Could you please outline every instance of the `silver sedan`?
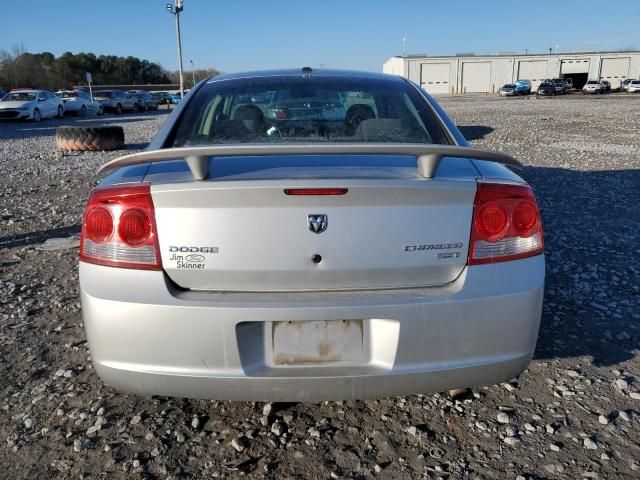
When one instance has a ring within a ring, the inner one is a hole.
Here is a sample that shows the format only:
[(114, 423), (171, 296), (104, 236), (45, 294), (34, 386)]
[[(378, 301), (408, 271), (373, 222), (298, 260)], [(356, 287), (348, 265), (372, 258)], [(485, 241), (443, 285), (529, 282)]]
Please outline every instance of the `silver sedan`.
[(441, 107), (416, 85), (398, 76), (306, 69), (218, 76), (198, 84), (172, 113), (146, 151), (117, 158), (101, 168), (111, 172), (91, 194), (83, 218), (80, 252), (80, 284), (84, 323), (94, 366), (104, 381), (123, 391), (141, 394), (238, 400), (308, 401), (380, 397), (433, 392), (504, 381), (520, 374), (527, 366), (535, 349), (541, 313), (544, 281), (543, 233), (539, 210), (531, 186), (504, 165), (519, 166), (518, 161), (505, 153), (471, 148)]

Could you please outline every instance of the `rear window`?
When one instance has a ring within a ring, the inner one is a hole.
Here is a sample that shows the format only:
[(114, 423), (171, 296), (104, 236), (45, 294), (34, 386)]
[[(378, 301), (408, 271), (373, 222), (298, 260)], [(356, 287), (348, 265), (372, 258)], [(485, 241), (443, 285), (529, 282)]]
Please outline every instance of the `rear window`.
[(332, 77), (283, 77), (262, 77), (212, 82), (201, 87), (190, 101), (186, 110), (179, 120), (173, 134), (173, 146), (251, 143), (349, 142), (418, 143), (449, 143), (430, 107), (417, 90), (407, 83), (394, 80)]

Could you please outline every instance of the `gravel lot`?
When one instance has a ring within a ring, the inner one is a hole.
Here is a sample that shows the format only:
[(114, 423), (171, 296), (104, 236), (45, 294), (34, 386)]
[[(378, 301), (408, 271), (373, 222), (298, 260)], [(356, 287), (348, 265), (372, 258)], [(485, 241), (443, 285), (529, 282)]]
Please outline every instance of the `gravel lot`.
[[(544, 221), (547, 258), (547, 284), (542, 326), (535, 359), (522, 377), (501, 385), (477, 388), (455, 399), (446, 394), (384, 399), (378, 401), (288, 404), (239, 403), (127, 396), (104, 386), (93, 371), (82, 325), (77, 283), (77, 248), (44, 244), (46, 239), (61, 238), (74, 245), (85, 200), (97, 180), (96, 167), (123, 152), (75, 154), (58, 158), (54, 153), (55, 126), (86, 119), (0, 124), (0, 412), (0, 475), (4, 478), (94, 478), (135, 479), (232, 478), (242, 475), (252, 478), (482, 478), (529, 479), (552, 478), (640, 478), (640, 213), (640, 96), (574, 96), (550, 99), (478, 97), (448, 97), (440, 100), (474, 144), (506, 150), (528, 165), (522, 174), (536, 189)], [(159, 113), (105, 117), (98, 122), (122, 124), (131, 152), (145, 146), (167, 114)]]

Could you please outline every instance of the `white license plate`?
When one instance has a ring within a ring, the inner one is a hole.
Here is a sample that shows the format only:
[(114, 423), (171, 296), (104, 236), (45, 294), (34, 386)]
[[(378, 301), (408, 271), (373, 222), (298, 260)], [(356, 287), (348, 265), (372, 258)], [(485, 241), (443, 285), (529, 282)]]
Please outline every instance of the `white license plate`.
[(363, 320), (333, 320), (329, 321), (296, 321), (272, 322), (272, 342), (273, 361), (274, 365), (298, 365), (321, 364), (344, 362), (354, 363), (363, 361)]

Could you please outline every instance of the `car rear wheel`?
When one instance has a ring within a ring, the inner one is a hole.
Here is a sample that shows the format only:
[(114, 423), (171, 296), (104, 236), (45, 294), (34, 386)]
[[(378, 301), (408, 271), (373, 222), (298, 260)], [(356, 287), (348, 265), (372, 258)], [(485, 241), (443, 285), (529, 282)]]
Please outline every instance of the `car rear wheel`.
[(122, 106), (119, 102), (116, 106), (115, 110), (118, 115), (122, 114), (123, 110)]
[(64, 112), (64, 110), (62, 106), (58, 106), (57, 113), (57, 118), (63, 118)]
[(33, 112), (32, 117), (35, 122), (40, 122), (41, 120), (41, 114), (39, 110), (39, 109), (35, 108)]
[(56, 144), (58, 148), (63, 151), (86, 151), (122, 149), (124, 146), (124, 133), (122, 127), (118, 126), (88, 126), (61, 126), (56, 129)]

